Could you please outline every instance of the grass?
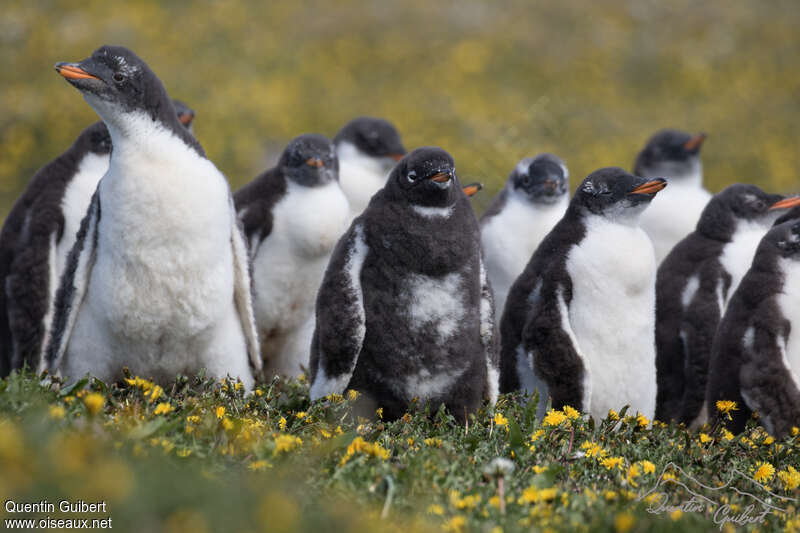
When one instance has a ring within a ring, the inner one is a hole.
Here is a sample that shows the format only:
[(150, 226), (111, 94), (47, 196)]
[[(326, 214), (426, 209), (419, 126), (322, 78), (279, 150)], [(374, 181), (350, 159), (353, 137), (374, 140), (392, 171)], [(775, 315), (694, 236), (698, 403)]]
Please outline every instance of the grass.
[[(166, 390), (138, 377), (110, 386), (91, 378), (73, 386), (41, 385), (37, 376), (15, 374), (0, 383), (0, 499), (27, 502), (70, 500), (106, 501), (107, 513), (46, 514), (55, 518), (112, 518), (114, 528), (130, 531), (489, 531), (704, 531), (717, 528), (712, 519), (720, 507), (651, 513), (660, 503), (656, 496), (640, 500), (660, 479), (675, 477), (697, 492), (699, 487), (689, 476), (710, 488), (724, 484), (737, 470), (767, 487), (738, 476), (733, 485), (787, 511), (766, 514), (764, 523), (746, 524), (745, 529), (798, 531), (797, 503), (782, 498), (800, 498), (799, 435), (777, 442), (751, 423), (743, 436), (734, 437), (718, 426), (698, 434), (621, 412), (597, 422), (570, 410), (550, 412), (540, 424), (531, 405), (514, 395), (502, 396), (493, 412), (482, 410), (460, 427), (447, 412), (409, 414), (397, 421), (350, 419), (351, 397), (332, 397), (310, 404), (305, 380), (275, 380), (246, 395), (238, 384), (180, 377)], [(699, 489), (729, 510), (729, 516), (741, 515), (754, 499), (730, 488), (715, 494)], [(685, 489), (671, 482), (662, 489), (673, 506), (690, 498)], [(0, 518), (44, 518), (44, 513), (9, 513), (3, 508)], [(509, 461), (514, 471), (504, 473), (498, 457)]]

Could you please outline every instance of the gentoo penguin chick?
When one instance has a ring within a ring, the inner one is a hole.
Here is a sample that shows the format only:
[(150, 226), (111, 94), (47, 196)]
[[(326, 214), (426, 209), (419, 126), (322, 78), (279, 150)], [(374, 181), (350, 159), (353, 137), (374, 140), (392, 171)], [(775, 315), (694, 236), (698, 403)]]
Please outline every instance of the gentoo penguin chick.
[(352, 218), (358, 216), (367, 206), (372, 196), (386, 184), (387, 176), (396, 163), (406, 154), (406, 150), (394, 125), (387, 120), (365, 116), (354, 119), (341, 128), (333, 139), (340, 165), (340, 184), (349, 202)]
[[(304, 324), (313, 318), (315, 297), (333, 247), (347, 228), (350, 213), (348, 202), (338, 183), (338, 162), (332, 143), (322, 135), (311, 134), (300, 136), (291, 141), (275, 167), (265, 172), (235, 193), (234, 199), (249, 247), (252, 266), (254, 311), (261, 344), (261, 350), (266, 377), (276, 374), (296, 376), (301, 373), (300, 364), (307, 367), (313, 327), (303, 328)], [(291, 342), (294, 335), (305, 336), (304, 342)]]
[(247, 249), (236, 220), (236, 213), (226, 179), (205, 156), (202, 147), (181, 124), (160, 80), (140, 58), (124, 47), (104, 46), (79, 63), (58, 63), (55, 69), (75, 87), (108, 127), (113, 145), (109, 169), (98, 186), (69, 258), (57, 295), (53, 328), (43, 365), (74, 380), (88, 372), (105, 381), (119, 378), (124, 367), (165, 384), (179, 373), (195, 374), (204, 368), (214, 378), (229, 375), (241, 378), (247, 388), (253, 385), (251, 366), (258, 371), (261, 365), (250, 296)]
[(713, 409), (717, 401), (735, 401), (739, 409), (729, 412), (733, 419), (728, 422), (726, 414), (719, 417), (735, 432), (741, 432), (753, 411), (758, 411), (759, 421), (769, 433), (779, 438), (786, 436), (792, 428), (800, 425), (800, 313), (800, 220), (794, 219), (775, 226), (762, 239), (751, 266), (731, 299), (714, 341), (707, 394), (708, 409)]
[(675, 420), (695, 427), (705, 422), (706, 414), (701, 412), (704, 403), (710, 353), (715, 333), (728, 301), (749, 267), (758, 244), (775, 220), (797, 200), (781, 201), (783, 196), (766, 193), (754, 185), (734, 184), (712, 197), (702, 214), (695, 230), (674, 247), (658, 268), (656, 288), (656, 359), (658, 390), (656, 405), (656, 418), (663, 421)]
[(310, 362), (312, 400), (351, 389), (361, 392), (367, 403), (383, 408), (383, 418), (401, 417), (415, 397), (435, 411), (443, 403), (455, 417), (463, 421), (488, 397), (492, 403), (496, 400), (498, 377), (492, 295), (481, 257), (478, 221), (467, 198), (461, 189), (452, 157), (441, 148), (425, 147), (412, 151), (393, 169), (385, 187), (374, 196), (366, 210), (352, 224), (336, 246), (319, 291), (316, 309), (316, 322)]
[[(59, 279), (66, 265), (67, 256), (74, 243), (80, 225), (99, 181), (108, 169), (111, 149), (111, 138), (104, 123), (97, 122), (84, 130), (69, 149), (37, 172), (11, 210), (0, 233), (0, 377), (7, 375), (10, 370), (20, 368), (26, 363), (33, 368), (37, 366), (46, 343)], [(195, 114), (184, 104), (174, 100), (179, 119), (189, 129)]]
[(524, 269), (538, 245), (563, 216), (569, 203), (567, 167), (556, 155), (544, 153), (532, 158), (522, 159), (511, 172), (505, 186), (493, 201), (481, 219), (481, 238), (488, 276), (494, 292), (497, 323), (499, 323), (510, 287)]
[(627, 405), (649, 417), (654, 413), (656, 392), (654, 331), (656, 265), (651, 241), (639, 225), (639, 218), (657, 192), (666, 186), (665, 179), (647, 179), (633, 176), (617, 166), (594, 171), (579, 186), (563, 217), (541, 243), (523, 272), (511, 287), (501, 322), (501, 393), (520, 389), (540, 393), (540, 416), (549, 395), (555, 408), (569, 405), (602, 420), (610, 410)]
[(693, 231), (705, 206), (712, 196), (703, 186), (703, 175), (700, 157), (700, 149), (706, 136), (702, 133), (694, 136), (678, 130), (664, 129), (653, 135), (636, 158), (633, 173), (638, 176), (647, 177), (666, 177), (670, 186), (654, 200), (641, 219), (641, 226), (648, 234), (653, 242), (657, 264), (661, 262), (675, 245), (688, 234)]

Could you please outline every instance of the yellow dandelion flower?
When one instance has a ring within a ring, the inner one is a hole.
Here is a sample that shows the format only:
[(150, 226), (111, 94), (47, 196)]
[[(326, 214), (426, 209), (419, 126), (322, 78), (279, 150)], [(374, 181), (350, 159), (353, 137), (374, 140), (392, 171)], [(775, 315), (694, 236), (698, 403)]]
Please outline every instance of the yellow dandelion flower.
[(466, 522), (466, 518), (461, 515), (456, 515), (451, 518), (442, 525), (442, 529), (447, 532), (460, 533), (465, 530)]
[(628, 469), (626, 478), (628, 482), (636, 486), (633, 480), (641, 475), (641, 471), (638, 464), (634, 463)]
[(544, 466), (535, 465), (531, 468), (534, 472), (534, 473), (538, 474), (548, 470), (548, 467)]
[(775, 439), (771, 436), (767, 436), (763, 441), (762, 444), (766, 445), (770, 445), (773, 444)]
[(726, 441), (730, 441), (734, 439), (735, 437), (733, 433), (732, 433), (728, 430), (724, 428), (722, 430), (722, 438)]
[(174, 407), (170, 404), (166, 402), (160, 402), (153, 411), (155, 415), (160, 415), (167, 414), (174, 410)]
[(432, 515), (441, 516), (444, 514), (444, 509), (441, 505), (435, 504), (430, 504), (427, 509), (427, 513)]
[(778, 472), (778, 477), (783, 483), (786, 491), (792, 491), (796, 489), (800, 486), (800, 473), (792, 466), (788, 466), (786, 470)]
[(241, 382), (236, 382), (234, 386), (234, 390), (237, 391), (239, 391), (243, 389), (243, 383)]
[(737, 403), (734, 401), (721, 400), (716, 402), (716, 409), (722, 414), (726, 415), (729, 420), (733, 419), (730, 414), (732, 410), (733, 411), (738, 410)]
[(226, 412), (226, 408), (223, 406), (217, 406), (215, 410), (215, 414), (217, 419), (222, 419), (224, 416)]
[(68, 405), (69, 405), (74, 401), (74, 397), (72, 396), (68, 396), (64, 398), (64, 402)]
[(617, 492), (612, 490), (607, 490), (602, 494), (604, 494), (604, 498), (608, 501), (613, 501), (617, 500), (619, 496)]
[(649, 419), (645, 416), (643, 414), (639, 413), (636, 418), (637, 423), (639, 427), (647, 427), (650, 423)]
[(467, 495), (462, 498), (458, 498), (454, 503), (454, 506), (459, 509), (472, 509), (476, 507), (479, 502), (480, 504), (481, 498), (479, 494), (474, 494), (472, 495)]
[(619, 420), (619, 416), (618, 412), (612, 409), (611, 408), (608, 412), (607, 418), (613, 421), (617, 421)]
[(300, 420), (302, 420), (307, 417), (307, 413), (303, 411), (302, 411), (295, 413), (295, 417)]
[(625, 460), (621, 457), (611, 457), (605, 458), (600, 460), (600, 462), (607, 470), (611, 470), (615, 468), (621, 469)]
[(797, 436), (799, 433), (800, 435), (800, 428), (796, 427), (798, 426), (793, 426), (791, 429), (791, 435), (793, 436)]
[(158, 385), (154, 385), (149, 393), (145, 393), (145, 396), (148, 397), (148, 403), (152, 403), (154, 402), (163, 395), (163, 388)]
[(619, 533), (626, 533), (632, 529), (635, 523), (633, 515), (627, 512), (615, 514), (614, 522), (615, 530)]
[(54, 405), (49, 407), (49, 414), (50, 418), (55, 419), (61, 419), (65, 417), (66, 411), (64, 407), (59, 405)]
[(665, 472), (662, 477), (663, 480), (670, 480), (677, 481), (677, 478), (675, 474), (671, 472)]
[(248, 469), (252, 471), (261, 471), (272, 466), (268, 461), (264, 460), (259, 460), (251, 462), (248, 466)]
[(683, 512), (679, 509), (676, 509), (669, 514), (670, 518), (674, 521), (678, 521), (682, 516)]
[(287, 420), (283, 417), (281, 417), (278, 422), (279, 428), (282, 432), (283, 431), (286, 429), (287, 424)]
[(495, 425), (503, 427), (508, 425), (508, 419), (505, 417), (500, 413), (496, 413), (493, 419)]
[(328, 439), (332, 437), (332, 433), (326, 430), (321, 428), (320, 431), (320, 433), (323, 437), (324, 438)]
[(357, 435), (353, 440), (348, 447), (346, 452), (340, 461), (340, 466), (342, 466), (348, 462), (355, 454), (359, 453), (369, 456), (373, 456), (383, 460), (389, 459), (390, 451), (384, 448), (377, 443), (373, 443), (366, 441), (361, 437)]
[(567, 416), (563, 412), (559, 410), (553, 410), (551, 409), (546, 415), (543, 420), (543, 424), (546, 426), (550, 426), (554, 427), (558, 426), (567, 420)]
[(572, 420), (576, 419), (580, 417), (580, 412), (572, 407), (568, 405), (565, 405), (562, 410), (567, 417), (571, 420)]
[(643, 460), (639, 462), (641, 464), (642, 468), (646, 474), (651, 474), (655, 472), (655, 464), (647, 460)]
[(197, 415), (191, 415), (186, 417), (186, 421), (191, 424), (195, 424), (199, 423), (200, 419), (201, 418)]
[(754, 480), (761, 483), (770, 481), (773, 477), (775, 473), (775, 467), (769, 463), (763, 462), (759, 462), (753, 477)]
[(282, 452), (289, 452), (302, 445), (302, 440), (298, 437), (292, 435), (280, 434), (274, 438), (275, 448), (272, 455), (277, 455)]
[(360, 394), (357, 390), (351, 389), (347, 391), (347, 399), (350, 401), (355, 401), (360, 395)]
[(443, 440), (439, 438), (426, 438), (425, 440), (424, 438), (424, 443), (428, 446), (437, 448), (441, 448), (443, 444)]
[(534, 443), (540, 438), (544, 435), (544, 431), (542, 429), (538, 429), (531, 435), (530, 439), (531, 443)]
[(383, 419), (383, 409), (384, 408), (380, 407), (376, 409), (376, 415), (381, 419)]
[(301, 383), (306, 383), (307, 379), (305, 374), (303, 373), (301, 373), (301, 374), (297, 376), (297, 381)]
[(258, 388), (254, 390), (254, 394), (258, 397), (260, 397), (263, 395), (263, 391), (259, 388)]
[(234, 428), (234, 423), (228, 418), (226, 417), (221, 420), (221, 424), (224, 430), (229, 431)]
[(100, 412), (103, 408), (105, 404), (105, 398), (102, 394), (96, 393), (87, 394), (83, 399), (83, 402), (87, 409), (90, 415), (95, 415)]
[(177, 457), (185, 458), (191, 455), (192, 451), (190, 449), (186, 448), (182, 448), (176, 452)]
[(713, 440), (710, 436), (705, 433), (701, 432), (699, 435), (700, 439), (700, 442), (704, 444), (712, 441)]

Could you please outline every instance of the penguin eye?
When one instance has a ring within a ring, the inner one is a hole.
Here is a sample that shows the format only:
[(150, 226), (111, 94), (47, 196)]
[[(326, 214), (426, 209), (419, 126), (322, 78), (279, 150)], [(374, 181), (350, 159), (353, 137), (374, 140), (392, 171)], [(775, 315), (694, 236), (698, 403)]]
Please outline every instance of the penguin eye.
[(522, 181), (523, 185), (529, 185), (531, 180), (530, 181), (530, 177), (527, 175), (525, 175)]
[(120, 83), (123, 81), (124, 81), (125, 77), (122, 73), (119, 72), (115, 72), (112, 78), (115, 82)]
[(407, 173), (407, 177), (408, 181), (413, 183), (417, 178), (417, 175), (415, 171), (413, 170), (412, 170)]

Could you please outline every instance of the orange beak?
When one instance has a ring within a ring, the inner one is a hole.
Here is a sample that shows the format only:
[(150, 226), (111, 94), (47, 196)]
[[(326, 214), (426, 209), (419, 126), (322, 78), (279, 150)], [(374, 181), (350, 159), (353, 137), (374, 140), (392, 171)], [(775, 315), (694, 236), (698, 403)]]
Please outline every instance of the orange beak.
[(70, 65), (57, 65), (55, 68), (58, 73), (67, 79), (99, 79), (99, 78), (90, 74), (84, 70), (78, 67)]
[(305, 163), (310, 166), (312, 167), (319, 168), (323, 167), (324, 164), (322, 160), (317, 158), (309, 158)]
[(180, 122), (185, 126), (192, 122), (193, 118), (194, 118), (194, 114), (190, 113), (183, 113), (178, 116)]
[(687, 140), (683, 146), (688, 151), (693, 151), (699, 148), (702, 144), (706, 138), (706, 133), (701, 133)]
[(481, 190), (484, 186), (480, 183), (476, 182), (476, 183), (469, 184), (463, 187), (463, 192), (467, 195), (465, 196), (471, 197)]
[(390, 154), (387, 156), (396, 161), (400, 161), (404, 156), (404, 154), (398, 153), (394, 154)]
[(440, 183), (444, 183), (448, 182), (451, 178), (451, 174), (446, 172), (439, 172), (431, 177), (430, 179), (435, 182)]
[(667, 184), (666, 180), (661, 178), (649, 181), (632, 190), (629, 194), (654, 194), (665, 188)]
[(796, 206), (800, 205), (800, 196), (795, 196), (797, 197), (792, 197), (783, 199), (770, 206), (769, 210), (778, 209), (785, 209), (792, 208)]

